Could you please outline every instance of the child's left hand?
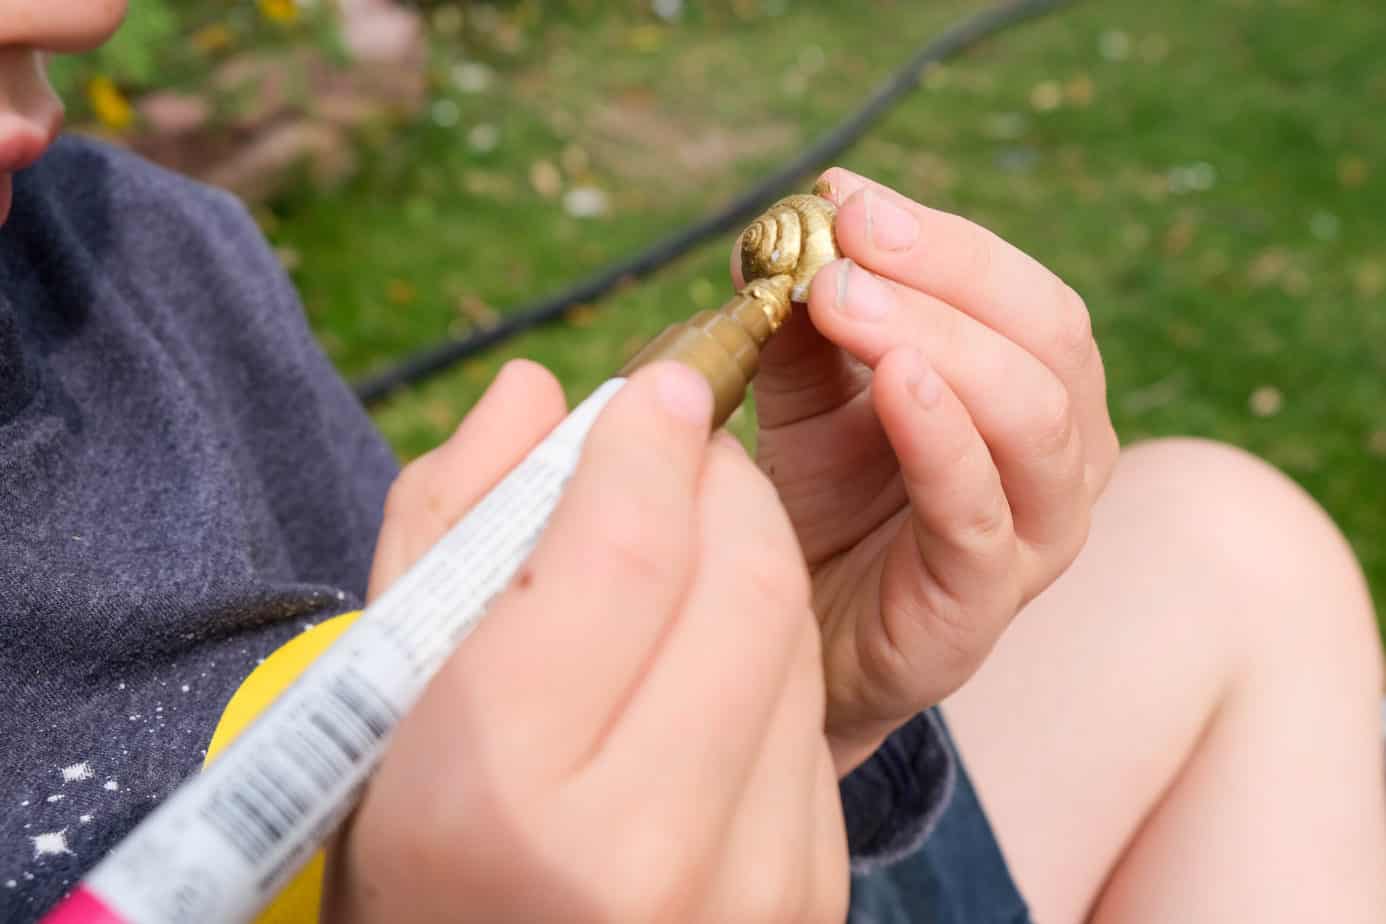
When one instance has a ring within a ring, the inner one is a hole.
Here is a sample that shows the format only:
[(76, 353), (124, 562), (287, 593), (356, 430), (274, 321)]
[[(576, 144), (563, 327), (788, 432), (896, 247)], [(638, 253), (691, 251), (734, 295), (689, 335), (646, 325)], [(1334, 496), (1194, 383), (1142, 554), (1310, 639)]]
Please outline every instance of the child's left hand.
[(1070, 287), (1026, 254), (962, 218), (926, 208), (859, 176), (837, 168), (824, 175), (840, 208), (835, 229), (846, 260), (823, 269), (813, 283), (807, 315), (796, 315), (767, 347), (756, 383), (760, 463), (779, 489), (813, 573), (815, 604), (822, 630), (828, 698), (827, 731), (840, 775), (864, 760), (896, 726), (956, 690), (976, 670), (1012, 617), (1070, 566), (1086, 538), (1092, 507), (1114, 467), (1119, 447), (1106, 407), (1104, 371), (1084, 303)]

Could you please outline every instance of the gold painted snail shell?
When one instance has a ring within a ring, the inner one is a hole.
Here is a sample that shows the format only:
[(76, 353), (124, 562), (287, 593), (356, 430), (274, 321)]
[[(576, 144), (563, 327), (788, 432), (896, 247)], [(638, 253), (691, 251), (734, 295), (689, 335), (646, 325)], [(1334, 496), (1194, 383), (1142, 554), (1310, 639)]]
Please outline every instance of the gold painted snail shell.
[(781, 276), (790, 276), (790, 297), (795, 302), (806, 302), (811, 280), (820, 269), (840, 256), (833, 229), (836, 207), (822, 195), (827, 187), (820, 182), (812, 194), (788, 196), (778, 202), (746, 228), (740, 240), (740, 260), (745, 283)]

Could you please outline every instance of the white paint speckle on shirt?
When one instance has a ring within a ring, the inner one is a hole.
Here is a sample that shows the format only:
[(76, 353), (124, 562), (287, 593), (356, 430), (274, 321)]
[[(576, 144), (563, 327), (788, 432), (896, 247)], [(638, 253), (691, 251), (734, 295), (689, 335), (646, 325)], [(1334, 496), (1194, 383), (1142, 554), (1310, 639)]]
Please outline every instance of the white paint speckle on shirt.
[(113, 779), (106, 781), (103, 788), (109, 791), (115, 791), (119, 790), (119, 785), (117, 781)]
[(64, 783), (85, 781), (94, 777), (94, 772), (89, 762), (84, 761), (65, 767), (61, 768)]
[(186, 693), (190, 691), (190, 686), (187, 684), (183, 684), (181, 687), (181, 692)]
[(55, 856), (73, 853), (67, 845), (66, 836), (66, 828), (57, 831), (49, 832), (30, 837), (34, 850), (34, 858), (38, 859), (48, 856)]
[(65, 797), (61, 794), (54, 794), (47, 797), (46, 801), (50, 803), (55, 803), (60, 801)]
[(5, 882), (5, 887), (11, 889), (15, 889), (18, 884), (16, 880), (10, 879)]
[(79, 822), (82, 824), (86, 824), (91, 822), (94, 817), (90, 814), (86, 814), (79, 817)]

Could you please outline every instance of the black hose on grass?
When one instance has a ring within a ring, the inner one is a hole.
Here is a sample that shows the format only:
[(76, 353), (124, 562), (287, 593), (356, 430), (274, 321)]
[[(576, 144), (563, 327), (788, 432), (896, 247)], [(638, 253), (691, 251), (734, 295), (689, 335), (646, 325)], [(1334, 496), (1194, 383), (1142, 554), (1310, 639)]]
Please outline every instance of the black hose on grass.
[(827, 165), (855, 143), (897, 101), (916, 87), (927, 69), (1004, 30), (1057, 9), (1070, 0), (1008, 0), (954, 24), (926, 44), (847, 117), (779, 169), (754, 185), (721, 209), (631, 255), (614, 262), (565, 289), (514, 310), (494, 326), (477, 331), (464, 338), (447, 340), (413, 353), (395, 365), (355, 383), (355, 392), (365, 404), (376, 403), (401, 387), (417, 383), (526, 330), (558, 318), (574, 306), (593, 302), (625, 283), (653, 274), (707, 241), (737, 228), (777, 199), (793, 190), (808, 174)]

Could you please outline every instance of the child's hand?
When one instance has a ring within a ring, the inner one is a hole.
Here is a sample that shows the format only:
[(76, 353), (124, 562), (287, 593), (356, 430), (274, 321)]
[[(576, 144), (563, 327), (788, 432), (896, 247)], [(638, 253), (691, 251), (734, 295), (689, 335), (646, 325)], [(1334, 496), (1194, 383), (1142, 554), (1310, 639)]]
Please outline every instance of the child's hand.
[(813, 573), (815, 606), (823, 630), (828, 697), (827, 730), (840, 773), (861, 762), (901, 721), (944, 698), (970, 677), (1016, 612), (1066, 570), (1086, 539), (1091, 508), (1116, 462), (1118, 444), (1106, 409), (1104, 372), (1084, 303), (1067, 285), (1027, 255), (962, 218), (929, 209), (849, 172), (834, 169), (826, 175), (840, 209), (835, 230), (846, 258), (816, 276), (806, 317), (797, 315), (767, 348), (756, 384), (761, 465), (779, 489)]
[[(402, 724), (360, 807), (332, 852), (325, 921), (843, 921), (849, 870), (836, 774), (822, 730), (824, 697), (819, 641), (803, 560), (775, 491), (733, 440), (707, 438), (711, 393), (690, 369), (661, 364), (638, 373), (601, 416), (586, 444), (583, 461), (532, 559)], [(390, 495), (371, 590), (381, 592), (565, 413), (560, 389), (551, 376), (529, 363), (512, 363), (449, 442), (407, 468)]]

